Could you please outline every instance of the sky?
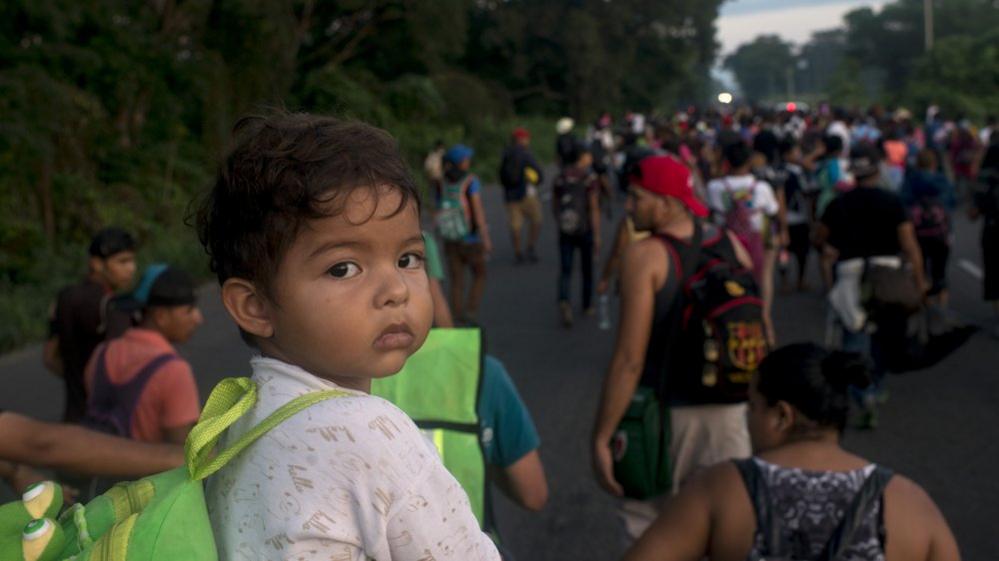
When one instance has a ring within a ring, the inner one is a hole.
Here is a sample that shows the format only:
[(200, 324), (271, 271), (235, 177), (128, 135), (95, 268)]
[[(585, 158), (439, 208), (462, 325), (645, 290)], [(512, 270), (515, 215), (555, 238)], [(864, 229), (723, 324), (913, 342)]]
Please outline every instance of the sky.
[(721, 45), (715, 67), (711, 72), (728, 90), (737, 88), (733, 74), (721, 67), (724, 57), (733, 52), (742, 44), (751, 41), (757, 36), (763, 34), (776, 34), (800, 47), (808, 41), (813, 32), (842, 26), (844, 15), (854, 9), (867, 6), (877, 9), (886, 4), (888, 0), (729, 0), (722, 6), (717, 25), (717, 39)]
[(800, 46), (807, 42), (813, 32), (841, 26), (843, 15), (856, 8), (867, 6), (878, 8), (886, 4), (887, 0), (731, 0), (722, 5), (720, 18), (717, 22), (717, 37), (721, 45), (720, 53), (722, 57), (736, 50), (740, 44), (750, 41), (760, 34), (775, 34)]

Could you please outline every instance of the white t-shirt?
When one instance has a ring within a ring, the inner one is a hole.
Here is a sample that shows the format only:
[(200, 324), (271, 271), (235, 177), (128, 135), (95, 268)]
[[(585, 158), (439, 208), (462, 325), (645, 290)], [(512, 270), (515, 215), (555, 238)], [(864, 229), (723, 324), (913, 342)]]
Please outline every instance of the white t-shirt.
[(708, 206), (718, 216), (723, 217), (730, 209), (729, 197), (728, 193), (737, 194), (752, 189), (751, 207), (753, 211), (751, 219), (753, 228), (762, 235), (765, 224), (764, 216), (771, 217), (778, 215), (779, 206), (775, 194), (769, 183), (758, 180), (751, 174), (737, 176), (728, 176), (724, 178), (711, 180), (708, 184)]
[[(481, 531), (464, 490), (445, 468), (432, 444), (426, 440), (409, 417), (386, 400), (359, 392), (351, 392), (352, 396), (328, 399), (289, 418), (260, 439), (207, 481), (206, 499), (221, 561), (322, 560), (348, 561), (499, 560), (499, 554), (489, 537)], [(254, 409), (236, 422), (220, 441), (222, 448), (298, 394), (339, 387), (290, 364), (268, 358), (252, 358), (253, 379), (258, 385), (258, 402)]]
[(826, 134), (838, 136), (842, 141), (843, 146), (842, 155), (846, 155), (850, 153), (851, 141), (851, 135), (849, 126), (842, 121), (836, 120), (829, 125), (826, 131)]

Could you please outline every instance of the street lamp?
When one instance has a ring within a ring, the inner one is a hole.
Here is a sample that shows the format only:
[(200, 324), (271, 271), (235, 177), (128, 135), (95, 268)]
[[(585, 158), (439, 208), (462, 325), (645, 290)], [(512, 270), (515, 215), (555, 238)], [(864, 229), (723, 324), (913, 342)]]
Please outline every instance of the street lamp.
[(733, 97), (731, 93), (723, 92), (718, 94), (717, 98), (720, 103), (725, 104), (729, 104), (733, 101)]

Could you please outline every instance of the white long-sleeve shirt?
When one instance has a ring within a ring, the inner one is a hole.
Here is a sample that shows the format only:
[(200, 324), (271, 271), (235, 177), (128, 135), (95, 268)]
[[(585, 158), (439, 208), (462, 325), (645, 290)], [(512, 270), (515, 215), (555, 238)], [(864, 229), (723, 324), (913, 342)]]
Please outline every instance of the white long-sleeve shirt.
[[(480, 529), (462, 487), (443, 466), (436, 451), (403, 412), (385, 400), (359, 392), (350, 392), (351, 396), (329, 399), (298, 413), (267, 433), (208, 481), (206, 498), (221, 561), (305, 560), (362, 561), (500, 560), (494, 544)], [(258, 405), (233, 425), (219, 443), (222, 448), (292, 398), (311, 391), (342, 388), (274, 358), (252, 358), (253, 380), (259, 385)]]

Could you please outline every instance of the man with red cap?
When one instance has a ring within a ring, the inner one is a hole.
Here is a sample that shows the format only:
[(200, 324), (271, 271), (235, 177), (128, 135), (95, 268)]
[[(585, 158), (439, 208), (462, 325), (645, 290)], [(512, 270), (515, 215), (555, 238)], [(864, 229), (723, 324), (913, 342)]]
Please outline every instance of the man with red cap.
[(537, 262), (536, 244), (540, 234), (542, 214), (537, 187), (544, 180), (541, 167), (529, 149), (530, 133), (526, 128), (518, 127), (512, 132), (510, 145), (505, 148), (502, 156), (499, 175), (501, 184), (504, 188), (504, 195), (516, 264), (524, 263), (525, 257), (521, 247), (521, 232), (526, 221), (529, 225), (526, 260)]
[[(691, 388), (702, 383), (701, 366), (693, 367), (686, 344), (672, 345), (676, 340), (686, 341), (686, 329), (700, 329), (701, 322), (684, 321), (691, 300), (681, 289), (692, 272), (705, 270), (704, 263), (730, 262), (732, 270), (746, 271), (751, 268), (751, 258), (733, 234), (701, 220), (709, 215), (707, 207), (695, 196), (689, 169), (673, 156), (649, 156), (639, 162), (630, 179), (629, 196), (626, 208), (638, 231), (648, 231), (653, 235), (631, 244), (624, 253), (621, 269), (621, 323), (613, 357), (606, 374), (592, 441), (594, 467), (599, 483), (613, 495), (632, 497), (624, 501), (622, 513), (629, 533), (635, 539), (652, 523), (664, 498), (674, 491), (693, 473), (716, 462), (750, 455), (750, 442), (745, 420), (746, 402), (705, 402), (703, 393)], [(657, 431), (669, 431), (662, 448), (668, 451), (669, 465), (653, 468), (664, 473), (671, 469), (672, 478), (658, 477), (658, 487), (639, 500), (616, 479), (615, 462), (620, 462), (629, 444), (623, 440), (619, 425), (635, 408), (635, 397), (652, 394), (662, 401), (661, 413), (668, 416)]]

